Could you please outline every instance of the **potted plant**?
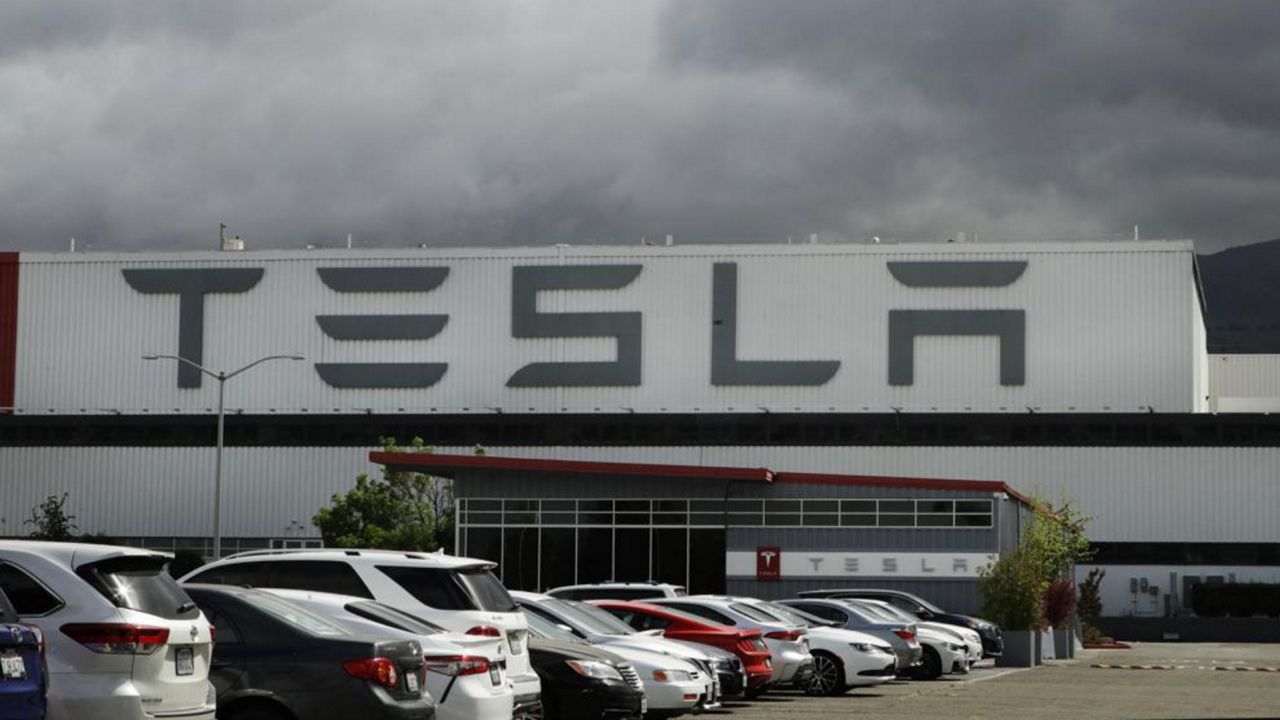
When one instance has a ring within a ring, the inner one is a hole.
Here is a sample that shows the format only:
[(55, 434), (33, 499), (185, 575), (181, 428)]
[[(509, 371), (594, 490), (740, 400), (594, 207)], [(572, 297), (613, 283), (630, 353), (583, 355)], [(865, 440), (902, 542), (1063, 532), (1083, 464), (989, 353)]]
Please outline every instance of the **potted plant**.
[(1044, 616), (1053, 633), (1053, 643), (1057, 659), (1066, 659), (1074, 656), (1074, 633), (1072, 629), (1072, 623), (1076, 606), (1076, 587), (1070, 580), (1060, 579), (1049, 584), (1044, 597)]
[(1004, 554), (993, 564), (980, 570), (979, 584), (984, 616), (997, 623), (1003, 629), (1004, 647), (1003, 654), (996, 660), (999, 666), (1030, 667), (1038, 663), (1038, 650), (1036, 642), (1044, 583), (1036, 561), (1024, 546)]

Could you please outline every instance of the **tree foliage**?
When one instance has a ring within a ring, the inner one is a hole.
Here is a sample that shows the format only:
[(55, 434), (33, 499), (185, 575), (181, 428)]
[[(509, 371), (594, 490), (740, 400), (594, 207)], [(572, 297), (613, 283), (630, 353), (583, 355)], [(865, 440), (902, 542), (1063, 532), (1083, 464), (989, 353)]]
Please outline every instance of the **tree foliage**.
[[(1090, 519), (1066, 500), (1055, 504), (1037, 499), (1035, 512), (1016, 550), (1001, 556), (998, 561), (980, 573), (979, 582), (984, 611), (993, 620), (1010, 630), (1028, 630), (1051, 624), (1057, 626), (1068, 622), (1075, 601), (1071, 578), (1076, 564), (1092, 558), (1091, 545), (1085, 531)], [(1073, 594), (1070, 603), (1064, 595), (1065, 591)], [(1057, 592), (1050, 595), (1050, 588), (1056, 588)]]
[(31, 516), (23, 522), (34, 527), (29, 536), (35, 540), (58, 541), (69, 541), (73, 539), (75, 532), (78, 528), (74, 521), (76, 516), (68, 514), (65, 508), (68, 498), (68, 494), (64, 492), (61, 496), (53, 495), (47, 496), (43, 502), (31, 510)]
[(1020, 547), (1011, 552), (1003, 554), (995, 563), (980, 570), (979, 585), (984, 616), (1007, 630), (1030, 630), (1036, 628), (1041, 618), (1041, 600), (1047, 583), (1042, 578), (1038, 562), (1025, 547)]
[[(328, 507), (321, 508), (311, 520), (320, 531), (325, 545), (331, 547), (367, 548), (430, 551), (440, 548), (451, 551), (453, 536), (453, 511), (452, 484), (450, 480), (416, 472), (393, 471), (383, 467), (380, 478), (362, 474), (356, 478), (355, 487), (345, 493), (334, 493)], [(390, 453), (431, 453), (435, 448), (416, 436), (407, 447), (400, 447), (394, 438), (380, 438), (383, 451)]]

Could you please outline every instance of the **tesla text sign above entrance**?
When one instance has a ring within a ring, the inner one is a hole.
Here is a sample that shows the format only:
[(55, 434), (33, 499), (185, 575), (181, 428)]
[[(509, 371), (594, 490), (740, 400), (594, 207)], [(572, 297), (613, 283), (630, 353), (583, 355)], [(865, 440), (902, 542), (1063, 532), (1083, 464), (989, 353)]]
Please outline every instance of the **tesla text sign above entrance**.
[[(759, 548), (756, 552), (732, 551), (726, 553), (726, 574), (731, 577), (754, 576), (758, 579), (771, 581), (781, 579), (808, 577), (938, 578), (943, 579), (976, 578), (980, 569), (992, 563), (998, 558), (996, 554), (964, 552), (955, 553), (941, 552), (914, 553), (900, 552), (836, 552), (771, 547)], [(772, 569), (765, 572), (762, 568), (765, 550), (772, 553)]]

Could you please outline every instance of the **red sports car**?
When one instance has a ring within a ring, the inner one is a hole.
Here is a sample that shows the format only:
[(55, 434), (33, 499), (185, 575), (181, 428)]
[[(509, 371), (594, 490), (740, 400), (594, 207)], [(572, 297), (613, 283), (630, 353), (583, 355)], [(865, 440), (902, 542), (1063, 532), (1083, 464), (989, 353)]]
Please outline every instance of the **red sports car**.
[(635, 601), (611, 600), (596, 600), (591, 602), (610, 612), (637, 630), (661, 630), (666, 638), (713, 646), (735, 654), (741, 660), (747, 676), (747, 692), (749, 696), (755, 695), (757, 690), (770, 681), (772, 673), (772, 658), (759, 630), (745, 630), (717, 623), (676, 609)]

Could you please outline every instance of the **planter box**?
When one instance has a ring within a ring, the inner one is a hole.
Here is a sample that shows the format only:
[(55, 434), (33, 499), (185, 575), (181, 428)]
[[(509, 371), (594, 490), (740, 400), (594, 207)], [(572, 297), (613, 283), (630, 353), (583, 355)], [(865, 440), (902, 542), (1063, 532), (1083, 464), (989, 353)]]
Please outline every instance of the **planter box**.
[(1038, 650), (1037, 659), (1037, 664), (1041, 664), (1046, 661), (1051, 661), (1057, 659), (1054, 636), (1051, 630), (1045, 630), (1037, 632), (1037, 646)]
[(996, 659), (996, 666), (1001, 667), (1031, 667), (1037, 664), (1038, 653), (1037, 640), (1039, 632), (1026, 630), (1016, 631), (1004, 630), (1003, 634), (1004, 646), (1002, 655)]
[(1069, 659), (1074, 657), (1074, 633), (1071, 628), (1053, 629), (1053, 636), (1057, 659)]

